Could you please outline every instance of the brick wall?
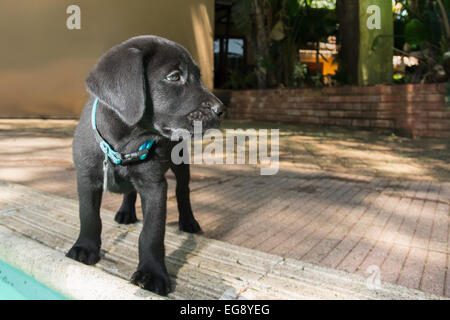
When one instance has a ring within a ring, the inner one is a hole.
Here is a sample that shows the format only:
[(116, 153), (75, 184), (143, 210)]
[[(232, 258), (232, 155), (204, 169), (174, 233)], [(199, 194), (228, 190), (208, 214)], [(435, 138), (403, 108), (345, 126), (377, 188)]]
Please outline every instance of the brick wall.
[(342, 126), (369, 129), (382, 129), (414, 136), (443, 137), (450, 137), (450, 107), (446, 107), (445, 97), (446, 93), (446, 84), (417, 84), (415, 85), (381, 85), (366, 87), (348, 86), (317, 89), (286, 89), (229, 91), (228, 118), (233, 119), (268, 121), (277, 121), (289, 123)]

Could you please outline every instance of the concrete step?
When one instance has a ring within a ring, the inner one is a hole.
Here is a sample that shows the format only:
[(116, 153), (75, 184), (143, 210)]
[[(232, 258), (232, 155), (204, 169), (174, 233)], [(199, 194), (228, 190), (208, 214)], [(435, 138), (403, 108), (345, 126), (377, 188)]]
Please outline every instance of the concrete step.
[[(317, 266), (299, 261), (244, 248), (196, 235), (180, 232), (173, 226), (168, 225), (165, 238), (166, 252), (166, 262), (174, 290), (169, 295), (169, 299), (436, 299), (441, 298), (426, 293), (383, 282), (376, 287), (366, 278), (344, 272)], [(0, 258), (26, 271), (26, 260), (45, 255), (45, 263), (37, 258), (33, 264), (33, 270), (42, 269), (41, 272), (34, 271), (34, 276), (40, 281), (66, 291), (72, 290), (63, 275), (70, 271), (70, 280), (76, 283), (78, 289), (90, 280), (91, 273), (100, 272), (107, 278), (104, 290), (112, 291), (110, 296), (98, 295), (93, 298), (130, 298), (125, 293), (121, 296), (120, 286), (125, 286), (138, 298), (154, 299), (159, 297), (126, 283), (138, 264), (138, 254), (137, 245), (142, 222), (129, 226), (120, 225), (114, 222), (114, 212), (102, 210), (101, 214), (103, 223), (102, 242), (102, 260), (94, 267), (86, 266), (63, 257), (77, 238), (79, 230), (78, 209), (78, 202), (68, 199), (40, 192), (21, 185), (0, 182), (0, 224), (5, 228), (0, 228)], [(16, 253), (20, 243), (31, 240), (36, 244), (23, 244), (26, 252), (22, 254)], [(79, 293), (64, 292), (70, 297), (79, 298), (88, 297)], [(52, 279), (51, 272), (44, 273), (45, 269), (60, 273), (56, 280)], [(111, 279), (121, 279), (116, 286)], [(82, 268), (77, 272), (73, 272), (77, 268)], [(14, 249), (14, 242), (18, 247)], [(36, 251), (47, 252), (42, 254)]]

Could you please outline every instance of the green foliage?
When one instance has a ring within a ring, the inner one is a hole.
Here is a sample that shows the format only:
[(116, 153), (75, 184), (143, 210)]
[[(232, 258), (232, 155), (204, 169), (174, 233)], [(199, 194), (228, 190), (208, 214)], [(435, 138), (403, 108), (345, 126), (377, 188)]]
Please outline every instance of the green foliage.
[(294, 67), (294, 71), (293, 76), (294, 74), (294, 79), (302, 81), (303, 80), (305, 80), (308, 73), (307, 65), (303, 63), (299, 62), (297, 62)]
[[(402, 3), (402, 9), (395, 17), (395, 47), (402, 50), (405, 42), (409, 45), (411, 50), (420, 50), (429, 46), (444, 49), (448, 46), (443, 23), (443, 18), (436, 0), (397, 0), (396, 3)], [(450, 14), (450, 0), (441, 0), (449, 16)], [(445, 50), (440, 51), (445, 53)]]
[(301, 8), (298, 0), (287, 0), (286, 5), (287, 14), (288, 14), (290, 18), (293, 18), (298, 15)]
[(336, 5), (336, 0), (301, 0), (298, 2), (302, 3), (302, 2), (313, 8), (317, 8), (321, 9), (325, 8), (326, 9), (335, 9)]
[(236, 90), (254, 88), (256, 85), (256, 76), (254, 72), (243, 72), (239, 70), (230, 70), (228, 79), (227, 83), (224, 85), (224, 89), (229, 89)]
[[(294, 73), (296, 64), (299, 60), (298, 53), (299, 49), (307, 47), (308, 43), (315, 43), (319, 41), (325, 42), (330, 35), (336, 34), (337, 28), (336, 13), (332, 10), (321, 8), (320, 9), (310, 7), (314, 4), (319, 7), (321, 1), (304, 1), (292, 0), (286, 2), (285, 10), (280, 10), (280, 18), (283, 23), (285, 38), (280, 41), (273, 41), (272, 46), (278, 48), (279, 54), (282, 58), (281, 63), (282, 68), (277, 75), (277, 82), (282, 84), (287, 87), (298, 86), (298, 79)], [(322, 6), (326, 3), (322, 1)], [(327, 1), (331, 3), (335, 1)]]
[(410, 45), (411, 49), (416, 50), (421, 46), (428, 41), (428, 29), (426, 25), (417, 18), (412, 19), (405, 25), (404, 34), (405, 41)]
[(233, 3), (231, 14), (233, 22), (236, 28), (248, 36), (251, 36), (252, 32), (252, 19), (250, 18), (252, 14), (252, 6), (251, 1), (247, 0), (238, 0)]
[(450, 0), (397, 0), (395, 14), (395, 47), (406, 55), (411, 55), (419, 58), (420, 64), (415, 68), (407, 70), (403, 82), (434, 82), (447, 81), (450, 77), (450, 63), (447, 64), (444, 57), (450, 46), (450, 31), (448, 31), (448, 18), (450, 15)]
[[(267, 78), (271, 87), (285, 86), (290, 87), (297, 85), (298, 79), (294, 73), (296, 64), (299, 60), (298, 53), (300, 48), (306, 47), (309, 42), (326, 41), (329, 35), (336, 35), (337, 25), (335, 11), (330, 9), (335, 7), (335, 0), (261, 0), (264, 4), (267, 38), (269, 42), (269, 56), (263, 57), (255, 55), (253, 58), (258, 72), (262, 72)], [(255, 35), (252, 7), (252, 0), (236, 0), (232, 10), (232, 16), (233, 22), (237, 29), (244, 33), (251, 43)]]
[(301, 87), (304, 86), (305, 83), (308, 75), (308, 72), (307, 65), (303, 63), (299, 62), (297, 62), (294, 67), (293, 76), (294, 80), (296, 81), (296, 85), (297, 87)]
[(323, 74), (320, 72), (316, 72), (316, 74), (311, 76), (310, 78), (314, 87), (319, 87), (323, 86), (324, 80)]

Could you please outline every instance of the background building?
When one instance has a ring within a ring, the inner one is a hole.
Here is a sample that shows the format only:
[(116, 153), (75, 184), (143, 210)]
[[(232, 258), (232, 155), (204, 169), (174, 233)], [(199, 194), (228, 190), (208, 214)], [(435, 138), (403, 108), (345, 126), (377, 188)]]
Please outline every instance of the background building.
[[(168, 38), (181, 44), (189, 50), (202, 69), (203, 83), (211, 89), (213, 85), (213, 48), (214, 0), (166, 0), (162, 1), (122, 0), (41, 0), (37, 1), (21, 0), (1, 0), (0, 5), (0, 30), (2, 38), (2, 48), (0, 52), (0, 117), (78, 117), (88, 96), (84, 81), (87, 75), (100, 56), (111, 47), (131, 37), (144, 34), (152, 34)], [(78, 5), (81, 10), (81, 30), (69, 30), (66, 25), (66, 20), (71, 15), (65, 12), (70, 5)]]

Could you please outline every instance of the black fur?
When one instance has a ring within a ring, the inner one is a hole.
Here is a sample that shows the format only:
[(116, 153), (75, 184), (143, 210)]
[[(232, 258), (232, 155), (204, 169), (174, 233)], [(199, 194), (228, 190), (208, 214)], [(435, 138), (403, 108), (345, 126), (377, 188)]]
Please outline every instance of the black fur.
[[(154, 36), (139, 36), (114, 47), (103, 55), (86, 80), (87, 88), (91, 95), (84, 109), (74, 135), (73, 146), (74, 162), (77, 170), (80, 222), (80, 233), (77, 241), (66, 256), (87, 264), (94, 264), (100, 260), (101, 232), (100, 206), (102, 196), (103, 174), (102, 163), (105, 157), (95, 139), (90, 121), (93, 102), (95, 97), (99, 98), (97, 113), (97, 128), (104, 139), (118, 152), (127, 153), (136, 151), (145, 141), (153, 139), (155, 142), (147, 159), (127, 166), (114, 165), (110, 162), (108, 174), (108, 190), (124, 194), (123, 202), (115, 218), (116, 222), (126, 224), (136, 222), (135, 204), (137, 192), (141, 196), (144, 221), (139, 240), (139, 264), (130, 281), (144, 288), (165, 296), (170, 290), (170, 283), (164, 260), (164, 241), (166, 214), (167, 185), (165, 174), (170, 167), (177, 179), (176, 196), (178, 202), (180, 231), (197, 232), (201, 229), (192, 212), (189, 194), (189, 164), (174, 165), (170, 158), (171, 150), (176, 143), (169, 140), (172, 131), (182, 128), (193, 132), (193, 120), (202, 121), (204, 129), (218, 126), (224, 108), (222, 103), (201, 84), (199, 70), (189, 53), (181, 46), (166, 39)], [(180, 70), (180, 81), (169, 80), (167, 76), (175, 70)]]

